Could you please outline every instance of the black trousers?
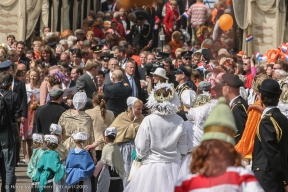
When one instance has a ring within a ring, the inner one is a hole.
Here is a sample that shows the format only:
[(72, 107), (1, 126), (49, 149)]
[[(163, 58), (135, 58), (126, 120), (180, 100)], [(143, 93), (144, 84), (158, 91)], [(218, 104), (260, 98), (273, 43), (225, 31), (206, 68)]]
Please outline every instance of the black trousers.
[(264, 190), (266, 192), (285, 192), (284, 187), (282, 181), (277, 180), (277, 176), (275, 172), (271, 171), (264, 171), (260, 170), (258, 171), (254, 171), (255, 176), (260, 184)]

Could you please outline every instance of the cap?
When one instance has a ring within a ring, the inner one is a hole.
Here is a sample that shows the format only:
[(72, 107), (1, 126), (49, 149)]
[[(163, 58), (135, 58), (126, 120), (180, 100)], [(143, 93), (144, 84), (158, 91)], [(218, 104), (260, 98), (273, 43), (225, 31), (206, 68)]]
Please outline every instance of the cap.
[(81, 34), (85, 35), (85, 32), (81, 29), (77, 29), (76, 31), (75, 29), (75, 33), (74, 31), (75, 36)]
[(192, 90), (184, 90), (181, 95), (181, 100), (184, 106), (185, 105), (186, 107), (190, 107), (188, 108), (192, 107), (193, 101), (196, 97), (196, 92)]
[(202, 91), (210, 91), (211, 87), (211, 83), (208, 81), (201, 81), (198, 85), (198, 89)]
[(117, 133), (117, 129), (114, 127), (108, 127), (104, 132), (104, 136), (108, 136), (111, 135), (115, 137), (116, 137)]
[(70, 29), (68, 29), (64, 30), (61, 34), (62, 38), (65, 38), (71, 35), (72, 33)]
[(241, 57), (246, 54), (245, 53), (244, 51), (239, 51), (237, 54), (237, 56)]
[(238, 76), (233, 74), (226, 73), (222, 75), (222, 79), (224, 84), (228, 85), (230, 87), (238, 88), (242, 86), (243, 86), (243, 82), (240, 80)]
[(0, 70), (8, 70), (11, 65), (13, 65), (13, 63), (9, 60), (7, 60), (1, 63), (0, 64)]
[(118, 23), (118, 22), (115, 18), (111, 20), (111, 24), (114, 23)]
[(261, 86), (258, 86), (258, 89), (261, 94), (262, 95), (269, 98), (275, 98), (280, 97), (280, 96), (282, 92), (282, 89), (281, 91), (280, 86), (278, 82), (272, 79), (267, 79), (262, 82)]
[(78, 133), (73, 133), (71, 136), (73, 140), (83, 140), (84, 141), (88, 139), (88, 135), (86, 133), (82, 132), (76, 132)]
[(46, 44), (52, 48), (54, 48), (57, 44), (57, 42), (55, 41), (51, 41), (53, 42), (49, 42)]
[(62, 89), (58, 88), (52, 88), (49, 92), (50, 97), (55, 97), (62, 96), (64, 92), (63, 91)]
[(33, 133), (32, 138), (32, 140), (38, 143), (43, 143), (43, 140), (42, 135), (35, 133)]
[(106, 55), (102, 55), (100, 58), (100, 60), (107, 60), (105, 61), (110, 60), (111, 56), (108, 54), (104, 54)]
[(74, 95), (73, 100), (73, 105), (76, 110), (80, 110), (80, 109), (84, 108), (84, 107), (86, 104), (87, 100), (87, 96), (85, 92), (78, 92)]
[(49, 131), (50, 129), (51, 134), (62, 135), (62, 127), (60, 125), (52, 123), (50, 126)]
[(137, 20), (142, 21), (145, 19), (143, 15), (138, 15), (137, 18)]
[(181, 66), (178, 68), (177, 69), (175, 72), (175, 74), (183, 74), (183, 73), (188, 77), (192, 76), (191, 75), (191, 72), (183, 66)]
[(99, 45), (91, 47), (91, 51), (92, 49), (94, 53), (101, 53), (102, 51), (102, 45)]
[(169, 57), (171, 55), (168, 53), (162, 52), (158, 52), (156, 56), (157, 59), (161, 59)]
[[(218, 103), (213, 109), (207, 118), (204, 124), (204, 133), (202, 138), (202, 142), (208, 140), (215, 139), (219, 140), (224, 141), (233, 145), (235, 145), (235, 136), (237, 132), (237, 130), (234, 117), (229, 106), (226, 104), (226, 100), (224, 97), (220, 97), (218, 101)], [(222, 117), (226, 117), (224, 118), (219, 118), (220, 113)]]
[(56, 136), (52, 135), (45, 135), (44, 138), (45, 141), (49, 143), (59, 144), (58, 143), (58, 138)]
[(127, 106), (130, 107), (134, 106), (134, 103), (139, 99), (135, 97), (128, 97), (126, 103), (127, 101)]
[(166, 70), (162, 68), (155, 68), (157, 69), (153, 72), (151, 72), (152, 75), (156, 75), (165, 79), (168, 80), (168, 77), (166, 77)]
[(193, 52), (191, 51), (183, 51), (185, 52), (181, 52), (181, 56), (185, 58), (190, 57), (192, 56)]

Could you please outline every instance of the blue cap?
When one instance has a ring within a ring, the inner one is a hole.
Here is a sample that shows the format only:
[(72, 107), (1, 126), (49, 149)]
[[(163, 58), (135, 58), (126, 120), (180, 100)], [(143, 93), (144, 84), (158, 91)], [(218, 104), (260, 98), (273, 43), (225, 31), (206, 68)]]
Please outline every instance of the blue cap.
[(5, 70), (9, 69), (10, 66), (14, 64), (9, 60), (7, 60), (1, 63), (0, 64), (0, 70)]

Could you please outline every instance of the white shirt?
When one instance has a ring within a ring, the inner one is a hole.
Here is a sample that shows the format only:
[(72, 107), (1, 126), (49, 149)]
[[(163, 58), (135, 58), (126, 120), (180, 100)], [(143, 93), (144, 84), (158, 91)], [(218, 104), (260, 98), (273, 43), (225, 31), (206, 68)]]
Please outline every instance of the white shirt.
[(93, 81), (94, 77), (95, 76), (92, 76), (90, 72), (86, 71), (86, 72), (90, 77)]
[(31, 98), (29, 97), (33, 94), (37, 95), (36, 96), (36, 99), (39, 103), (40, 101), (40, 88), (34, 88), (32, 91), (31, 87), (30, 83), (25, 85), (26, 89), (27, 97), (27, 103), (29, 103)]
[[(131, 76), (126, 73), (126, 75), (130, 84), (130, 86), (132, 89), (134, 97), (137, 97), (137, 93), (136, 84), (134, 79), (135, 78)], [(131, 85), (131, 80), (130, 80), (132, 77), (132, 81), (133, 85)]]
[(241, 96), (239, 95), (237, 96), (230, 101), (229, 103), (230, 109), (232, 106), (234, 101), (239, 97)]
[(126, 68), (126, 64), (127, 58), (126, 57), (121, 61), (122, 65), (122, 68), (125, 69)]
[(145, 117), (140, 126), (137, 133), (135, 140), (135, 145), (137, 156), (141, 159), (143, 164), (162, 162), (174, 162), (180, 164), (181, 162), (181, 154), (187, 154), (188, 150), (187, 139), (187, 132), (184, 127), (183, 123), (183, 119), (179, 116), (175, 114), (161, 116), (156, 114), (152, 114)]
[(71, 79), (66, 87), (64, 83), (62, 83), (62, 88), (63, 90), (68, 89), (71, 83)]
[(270, 107), (266, 107), (262, 113), (261, 118), (263, 118), (268, 111), (274, 108), (277, 108), (277, 106), (268, 106)]

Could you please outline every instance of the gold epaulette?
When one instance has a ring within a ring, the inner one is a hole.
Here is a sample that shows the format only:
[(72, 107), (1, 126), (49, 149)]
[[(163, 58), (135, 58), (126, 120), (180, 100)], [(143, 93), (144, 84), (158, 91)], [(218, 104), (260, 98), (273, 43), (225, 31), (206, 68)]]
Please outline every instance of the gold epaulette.
[[(273, 118), (271, 113), (267, 114), (264, 115), (266, 116), (270, 116), (270, 119), (273, 125), (276, 132), (276, 138), (278, 142), (279, 143), (282, 137), (282, 130), (281, 128), (274, 118)], [(259, 121), (259, 122), (257, 126), (257, 128), (256, 133), (259, 140), (261, 141), (260, 131), (259, 127), (260, 129), (260, 123), (263, 118)]]
[(233, 111), (234, 107), (238, 105), (239, 104), (241, 104), (246, 114), (247, 112), (247, 111), (245, 107), (241, 102), (238, 102), (231, 107), (231, 111)]

